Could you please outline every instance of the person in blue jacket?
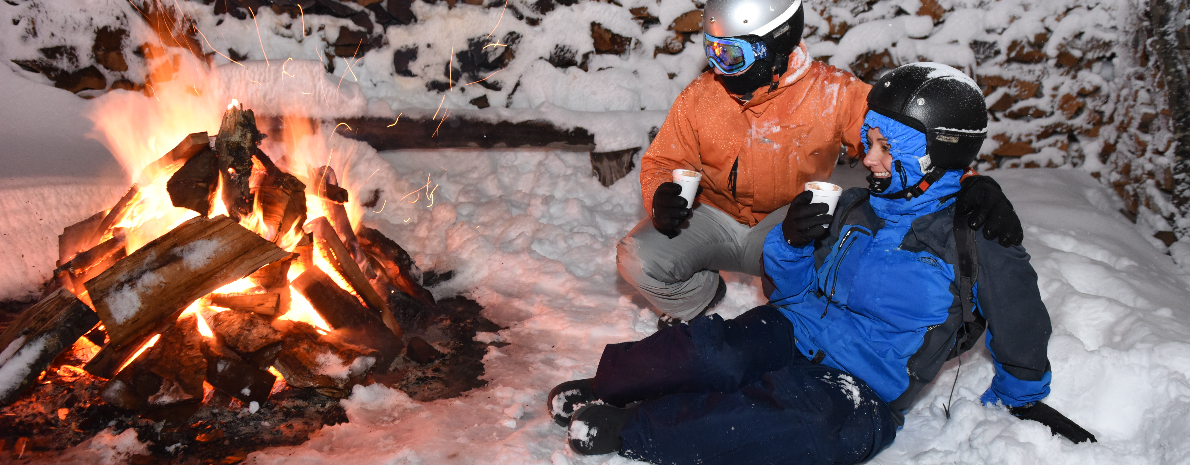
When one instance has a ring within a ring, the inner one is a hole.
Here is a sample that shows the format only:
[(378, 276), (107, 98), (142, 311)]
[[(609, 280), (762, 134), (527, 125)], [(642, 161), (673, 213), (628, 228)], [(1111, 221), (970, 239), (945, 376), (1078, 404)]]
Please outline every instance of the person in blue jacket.
[(1094, 441), (1094, 436), (1040, 401), (1049, 394), (1052, 375), (1046, 354), (1051, 322), (1037, 287), (1037, 277), (1022, 246), (1005, 247), (955, 226), (955, 201), (963, 171), (974, 159), (986, 135), (987, 113), (981, 90), (969, 77), (943, 64), (919, 63), (899, 67), (878, 80), (870, 94), (863, 132), (865, 165), (871, 172), (868, 189), (850, 189), (843, 194), (833, 216), (806, 191), (794, 200), (782, 225), (767, 235), (763, 253), (765, 274), (775, 289), (768, 303), (727, 321), (715, 314), (659, 331), (640, 341), (607, 345), (594, 378), (564, 382), (552, 391), (546, 405), (555, 421), (568, 427), (568, 444), (580, 454), (618, 453), (654, 463), (853, 463), (868, 460), (891, 443), (921, 389), (937, 375), (944, 362), (970, 347), (984, 330), (996, 373), (982, 401), (1006, 406), (1013, 415), (1041, 422), (1075, 442)]

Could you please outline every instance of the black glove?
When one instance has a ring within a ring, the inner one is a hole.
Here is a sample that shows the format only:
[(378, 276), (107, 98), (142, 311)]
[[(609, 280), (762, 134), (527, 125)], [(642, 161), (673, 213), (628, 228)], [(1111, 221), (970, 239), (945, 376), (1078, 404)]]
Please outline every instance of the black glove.
[(811, 203), (813, 193), (807, 190), (795, 197), (789, 207), (786, 217), (781, 226), (786, 242), (790, 245), (796, 247), (802, 247), (821, 237), (825, 236), (832, 218), (827, 212), (829, 208), (825, 203)]
[(652, 214), (652, 219), (655, 229), (670, 238), (676, 237), (680, 232), (679, 228), (682, 222), (692, 215), (692, 211), (684, 198), (680, 197), (681, 186), (673, 182), (666, 182), (659, 185), (653, 197)]
[(1038, 401), (1017, 407), (1008, 407), (1009, 412), (1014, 416), (1023, 420), (1034, 420), (1050, 428), (1052, 434), (1061, 435), (1077, 444), (1085, 441), (1097, 442), (1095, 436), (1072, 421), (1051, 407)]
[(956, 213), (968, 215), (968, 226), (975, 231), (983, 227), (983, 237), (989, 240), (997, 240), (1004, 247), (1020, 245), (1023, 239), (1023, 230), (1018, 216), (998, 184), (990, 176), (968, 176), (962, 181), (956, 203)]

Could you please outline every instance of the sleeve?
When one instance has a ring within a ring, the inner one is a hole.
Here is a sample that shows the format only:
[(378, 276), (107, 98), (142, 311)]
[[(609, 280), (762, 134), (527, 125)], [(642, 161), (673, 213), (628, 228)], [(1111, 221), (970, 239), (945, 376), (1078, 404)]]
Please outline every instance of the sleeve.
[(980, 399), (985, 403), (994, 403), (998, 400), (1008, 406), (1019, 406), (1043, 399), (1049, 394), (1052, 375), (1047, 354), (1048, 341), (1051, 334), (1051, 321), (1038, 289), (1036, 272), (1029, 262), (1029, 256), (1022, 246), (1002, 247), (995, 242), (978, 237), (977, 244), (979, 259), (979, 273), (976, 286), (976, 297), (979, 311), (988, 322), (988, 330), (985, 341), (993, 359), (995, 373), (990, 387)]
[(696, 80), (677, 97), (656, 137), (642, 157), (640, 178), (643, 204), (646, 212), (650, 212), (653, 196), (658, 186), (672, 180), (672, 170), (680, 168), (702, 171), (698, 140), (691, 121), (694, 116), (693, 105), (696, 99), (694, 87), (700, 81)]
[(775, 288), (770, 295), (770, 304), (777, 306), (785, 306), (802, 302), (813, 289), (816, 276), (814, 250), (812, 243), (802, 247), (795, 247), (788, 244), (784, 237), (782, 229), (779, 225), (770, 230), (764, 242), (762, 255), (765, 274)]
[(868, 110), (866, 99), (872, 87), (855, 77), (848, 75), (849, 81), (845, 84), (846, 92), (842, 93), (842, 101), (838, 103), (849, 111), (841, 112), (842, 140), (849, 158), (861, 157), (863, 153), (863, 146), (861, 138), (861, 131), (866, 114)]

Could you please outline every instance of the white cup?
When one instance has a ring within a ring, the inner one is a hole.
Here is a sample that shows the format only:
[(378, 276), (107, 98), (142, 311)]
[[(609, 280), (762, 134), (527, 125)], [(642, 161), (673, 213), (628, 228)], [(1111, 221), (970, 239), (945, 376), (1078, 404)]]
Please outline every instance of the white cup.
[(813, 197), (811, 203), (824, 203), (828, 205), (828, 210), (827, 214), (833, 214), (839, 199), (842, 193), (842, 189), (840, 186), (826, 182), (806, 182), (805, 189), (813, 192)]
[(680, 196), (687, 200), (687, 208), (694, 208), (694, 200), (702, 177), (702, 173), (696, 171), (684, 169), (674, 169), (672, 173), (673, 182), (681, 186), (682, 190)]

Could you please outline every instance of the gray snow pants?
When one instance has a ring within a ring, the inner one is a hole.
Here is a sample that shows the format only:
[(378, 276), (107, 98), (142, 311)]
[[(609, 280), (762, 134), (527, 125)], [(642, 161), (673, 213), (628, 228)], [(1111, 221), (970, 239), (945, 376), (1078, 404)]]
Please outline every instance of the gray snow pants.
[(633, 286), (659, 311), (685, 321), (692, 319), (713, 299), (718, 283), (718, 271), (740, 272), (759, 277), (763, 271), (762, 246), (768, 232), (784, 220), (788, 206), (776, 210), (754, 227), (738, 223), (734, 218), (713, 207), (699, 204), (694, 208), (692, 217), (682, 227), (679, 234), (671, 239), (657, 231), (649, 217), (642, 221), (617, 244), (617, 266), (622, 277)]

